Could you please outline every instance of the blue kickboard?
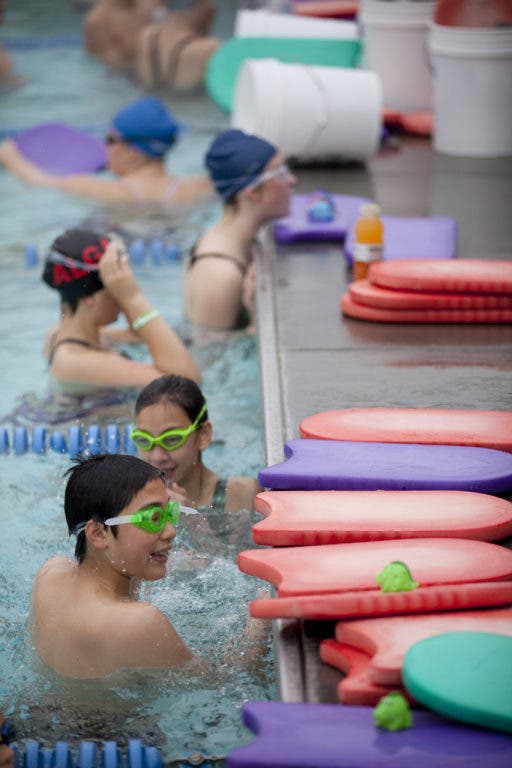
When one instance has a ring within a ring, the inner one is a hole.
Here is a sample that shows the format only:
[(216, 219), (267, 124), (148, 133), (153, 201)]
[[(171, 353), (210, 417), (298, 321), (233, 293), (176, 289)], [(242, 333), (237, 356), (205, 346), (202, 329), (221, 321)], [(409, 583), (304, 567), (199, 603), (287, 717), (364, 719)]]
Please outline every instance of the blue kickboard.
[(288, 441), (284, 447), (285, 461), (263, 469), (258, 474), (259, 481), (263, 487), (279, 490), (455, 490), (475, 491), (499, 495), (512, 490), (512, 454), (499, 450), (464, 446), (358, 442), (304, 439)]

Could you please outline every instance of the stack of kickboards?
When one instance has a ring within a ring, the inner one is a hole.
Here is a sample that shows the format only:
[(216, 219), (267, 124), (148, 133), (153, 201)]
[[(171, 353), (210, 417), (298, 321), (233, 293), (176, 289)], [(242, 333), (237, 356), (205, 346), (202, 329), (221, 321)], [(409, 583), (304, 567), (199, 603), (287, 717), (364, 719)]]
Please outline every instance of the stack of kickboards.
[(446, 259), (398, 259), (375, 263), (370, 266), (367, 279), (353, 282), (341, 300), (341, 308), (344, 315), (358, 319), (391, 323), (512, 323), (512, 261), (500, 260)]
[[(229, 755), (228, 768), (303, 768), (365, 768), (375, 766), (446, 768), (458, 765), (503, 768), (512, 760), (512, 550), (497, 543), (512, 536), (512, 502), (506, 498), (512, 491), (512, 412), (502, 411), (396, 408), (353, 408), (312, 414), (300, 422), (300, 438), (285, 443), (285, 461), (262, 469), (258, 480), (267, 489), (256, 497), (256, 508), (264, 518), (253, 526), (253, 539), (260, 547), (239, 553), (238, 564), (241, 571), (268, 581), (275, 588), (276, 596), (252, 601), (249, 614), (258, 618), (333, 622), (323, 626), (333, 633), (319, 643), (320, 661), (345, 673), (336, 688), (340, 705), (257, 702), (245, 705), (244, 722), (259, 735), (252, 743)], [(400, 692), (412, 708), (412, 721), (396, 732), (376, 729), (372, 708), (391, 692)]]

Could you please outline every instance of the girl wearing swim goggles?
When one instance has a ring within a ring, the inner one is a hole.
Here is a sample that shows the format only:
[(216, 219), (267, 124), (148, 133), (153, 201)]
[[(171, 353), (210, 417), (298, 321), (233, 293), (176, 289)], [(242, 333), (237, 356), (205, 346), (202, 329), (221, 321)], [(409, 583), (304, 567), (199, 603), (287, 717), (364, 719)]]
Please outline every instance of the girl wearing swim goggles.
[(212, 426), (208, 418), (206, 399), (197, 384), (191, 380), (181, 376), (167, 375), (153, 381), (142, 390), (137, 400), (135, 410), (135, 427), (130, 435), (137, 446), (139, 457), (163, 472), (166, 477), (171, 497), (183, 504), (194, 507), (213, 508), (217, 511), (233, 511), (254, 508), (254, 495), (261, 489), (255, 479), (247, 477), (222, 478), (203, 464), (202, 453), (210, 444), (212, 437)]

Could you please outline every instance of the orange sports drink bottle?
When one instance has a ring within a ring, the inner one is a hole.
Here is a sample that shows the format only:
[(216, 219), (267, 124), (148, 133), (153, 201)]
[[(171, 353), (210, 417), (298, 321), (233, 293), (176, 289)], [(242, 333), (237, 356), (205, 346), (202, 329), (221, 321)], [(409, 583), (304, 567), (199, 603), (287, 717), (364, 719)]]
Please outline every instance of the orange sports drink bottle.
[(358, 218), (355, 225), (355, 241), (353, 263), (353, 280), (363, 279), (367, 277), (369, 267), (372, 263), (383, 259), (384, 227), (380, 217), (381, 209), (377, 204), (369, 203), (361, 206)]

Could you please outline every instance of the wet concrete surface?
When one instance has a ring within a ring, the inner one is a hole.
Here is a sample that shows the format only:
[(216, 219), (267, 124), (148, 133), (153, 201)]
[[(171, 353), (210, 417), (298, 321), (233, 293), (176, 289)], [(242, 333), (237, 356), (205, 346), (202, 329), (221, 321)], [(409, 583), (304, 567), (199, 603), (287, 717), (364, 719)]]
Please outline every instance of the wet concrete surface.
[[(299, 424), (303, 417), (322, 410), (355, 407), (427, 407), (510, 410), (512, 403), (512, 325), (391, 324), (355, 320), (341, 315), (339, 302), (351, 279), (341, 246), (315, 244), (276, 246), (270, 229), (264, 235), (265, 250), (258, 267), (258, 324), (268, 465), (283, 460), (283, 442), (299, 436)], [(376, 156), (366, 167), (297, 169), (300, 180), (296, 192), (309, 192), (319, 187), (335, 193), (369, 197), (379, 203), (385, 216), (451, 216), (459, 222), (458, 257), (512, 260), (512, 158), (472, 159), (445, 156), (432, 151), (429, 140), (400, 138), (396, 146)], [(319, 639), (334, 636), (330, 622), (276, 622), (281, 697), (285, 700), (336, 701), (336, 684), (342, 676), (317, 660)]]

